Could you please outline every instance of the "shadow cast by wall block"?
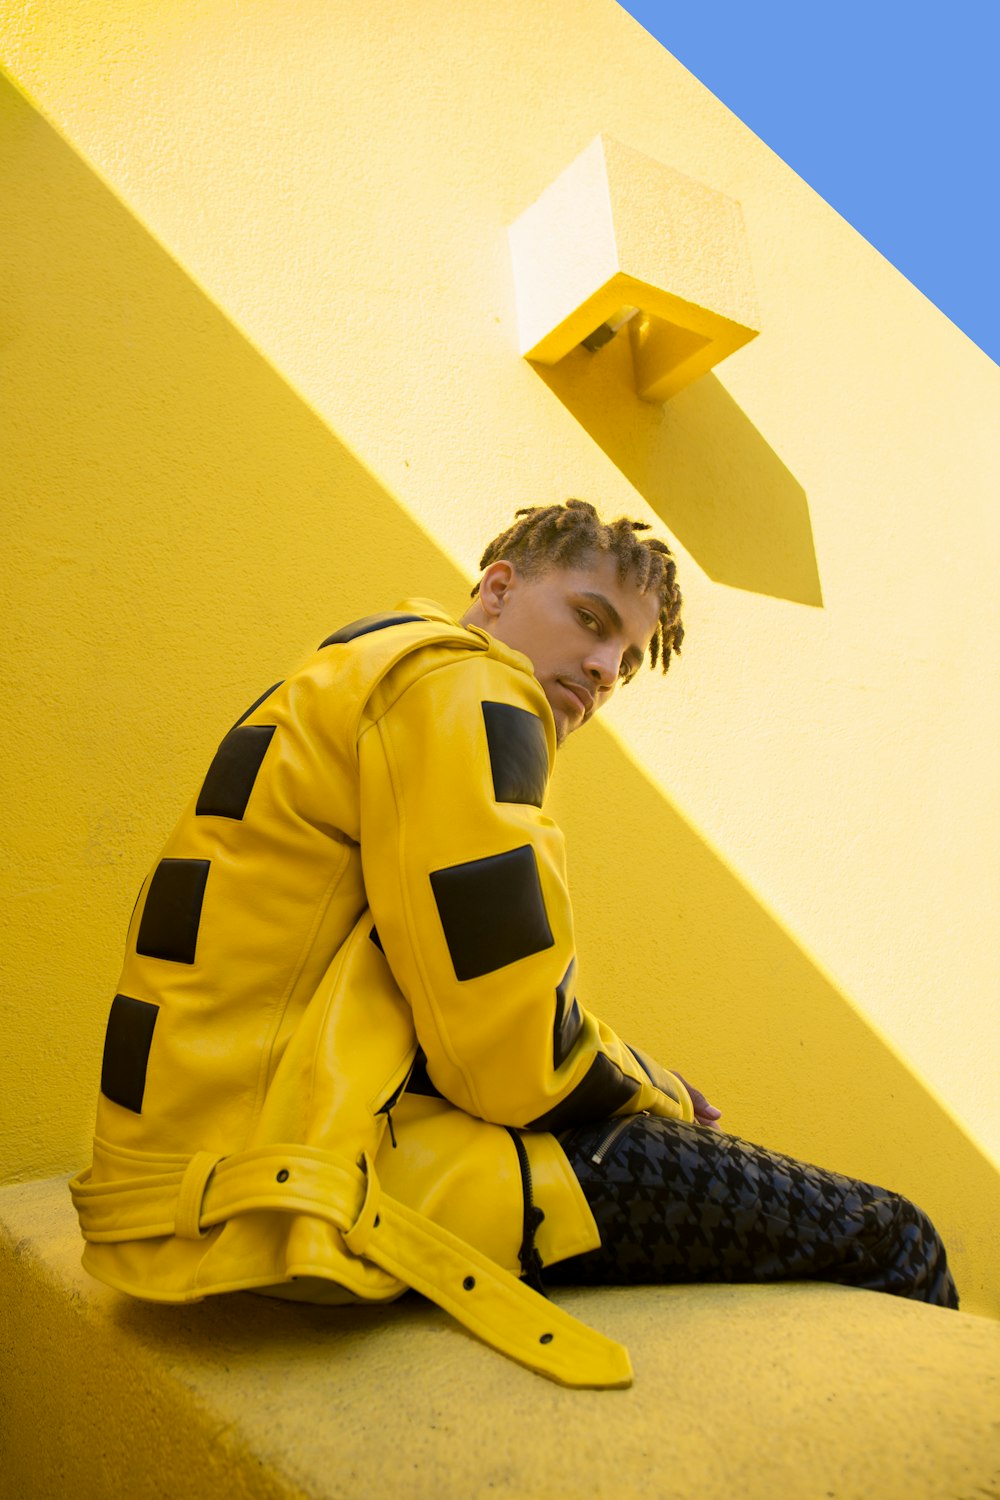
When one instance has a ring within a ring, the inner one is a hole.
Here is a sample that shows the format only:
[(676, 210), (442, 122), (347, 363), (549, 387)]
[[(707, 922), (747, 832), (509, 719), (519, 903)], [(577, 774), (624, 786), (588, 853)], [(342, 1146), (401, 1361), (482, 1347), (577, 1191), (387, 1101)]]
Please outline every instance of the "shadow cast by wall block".
[(0, 75), (0, 194), (6, 207), (0, 242), (0, 463), (5, 509), (6, 648), (9, 805), (3, 826), (12, 854), (0, 881), (0, 905), (12, 914), (9, 969), (18, 975), (19, 1004), (4, 1017), (0, 1055), (0, 1179), (43, 1177), (80, 1165), (88, 1155), (104, 1031), (127, 920), (144, 874), (227, 729), (264, 688), (282, 678), (338, 626), (418, 592), (460, 606), (469, 584), (425, 532), (23, 96)]
[(579, 347), (554, 367), (534, 366), (540, 377), (655, 511), (713, 581), (815, 607), (823, 602), (806, 496), (802, 488), (714, 375), (705, 375), (663, 405), (646, 404), (635, 395), (628, 338), (620, 334), (595, 355)]

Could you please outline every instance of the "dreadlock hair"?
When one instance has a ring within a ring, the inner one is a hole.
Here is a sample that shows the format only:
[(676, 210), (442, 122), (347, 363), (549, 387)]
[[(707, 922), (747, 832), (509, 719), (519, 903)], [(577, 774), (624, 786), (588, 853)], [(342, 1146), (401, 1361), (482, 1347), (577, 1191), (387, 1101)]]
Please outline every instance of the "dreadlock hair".
[[(481, 571), (500, 559), (513, 563), (525, 576), (537, 576), (553, 567), (569, 568), (598, 552), (608, 553), (616, 557), (620, 582), (634, 576), (639, 592), (657, 591), (661, 602), (658, 624), (649, 644), (651, 669), (661, 660), (663, 673), (668, 670), (672, 653), (679, 654), (684, 632), (680, 617), (682, 597), (676, 582), (676, 562), (667, 544), (656, 538), (639, 538), (636, 534), (650, 529), (646, 522), (622, 517), (609, 523), (602, 522), (593, 504), (577, 499), (569, 499), (563, 504), (520, 508), (513, 524), (488, 544), (479, 563)], [(480, 590), (478, 581), (470, 593), (474, 599)]]

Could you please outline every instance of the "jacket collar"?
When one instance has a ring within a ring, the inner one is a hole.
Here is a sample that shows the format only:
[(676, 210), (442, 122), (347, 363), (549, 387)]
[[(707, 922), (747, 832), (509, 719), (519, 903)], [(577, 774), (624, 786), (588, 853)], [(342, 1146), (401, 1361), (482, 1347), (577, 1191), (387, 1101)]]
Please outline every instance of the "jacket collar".
[(492, 635), (476, 626), (464, 626), (450, 613), (434, 601), (421, 597), (412, 597), (399, 602), (394, 608), (405, 613), (419, 614), (427, 619), (447, 624), (466, 631), (473, 637), (485, 644), (491, 655), (534, 677), (533, 664), (525, 654), (496, 640)]

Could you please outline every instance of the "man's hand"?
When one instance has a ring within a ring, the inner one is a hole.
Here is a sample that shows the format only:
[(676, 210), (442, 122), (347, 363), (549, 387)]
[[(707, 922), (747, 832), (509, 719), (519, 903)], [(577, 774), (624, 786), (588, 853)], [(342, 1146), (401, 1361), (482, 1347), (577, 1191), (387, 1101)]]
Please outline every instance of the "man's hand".
[(694, 1122), (715, 1129), (719, 1129), (718, 1121), (721, 1117), (721, 1110), (710, 1104), (703, 1093), (689, 1084), (677, 1069), (666, 1069), (647, 1054), (634, 1047), (630, 1047), (632, 1052), (654, 1084), (672, 1097), (676, 1097), (676, 1092), (671, 1085), (671, 1077), (680, 1081), (690, 1096), (694, 1112)]
[(691, 1085), (676, 1069), (671, 1069), (684, 1085), (690, 1095), (694, 1111), (695, 1123), (714, 1129), (720, 1129), (719, 1122), (722, 1112), (710, 1103), (702, 1092)]

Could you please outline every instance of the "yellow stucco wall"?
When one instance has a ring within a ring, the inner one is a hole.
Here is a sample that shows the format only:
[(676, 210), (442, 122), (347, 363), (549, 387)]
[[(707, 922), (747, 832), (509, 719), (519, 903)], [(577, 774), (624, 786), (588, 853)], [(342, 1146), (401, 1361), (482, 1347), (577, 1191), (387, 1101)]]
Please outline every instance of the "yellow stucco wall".
[[(567, 747), (554, 796), (569, 837), (586, 997), (616, 1025), (709, 1088), (732, 1128), (803, 1155), (900, 1185), (933, 1212), (951, 1246), (967, 1307), (997, 1308), (998, 1013), (993, 948), (999, 796), (995, 738), (996, 367), (609, 0), (517, 1), (489, 12), (440, 0), (375, 0), (361, 11), (304, 0), (278, 7), (216, 0), (39, 0), (1, 12), (0, 55), (18, 89), (4, 85), (1, 148), (5, 197), (0, 354), (8, 419), (3, 467), (16, 523), (6, 571), (11, 862), (3, 879), (10, 995), (2, 1054), (0, 1163), (8, 1180), (65, 1170), (86, 1158), (102, 1035), (128, 914), (147, 864), (234, 715), (337, 624), (417, 589), (458, 605), (483, 544), (522, 502), (578, 494), (661, 522), (681, 550), (689, 636), (679, 669), (629, 689), (589, 737)], [(761, 337), (663, 408), (638, 403), (629, 386), (625, 340), (537, 371), (518, 357), (507, 225), (601, 131), (742, 202), (760, 305)]]

